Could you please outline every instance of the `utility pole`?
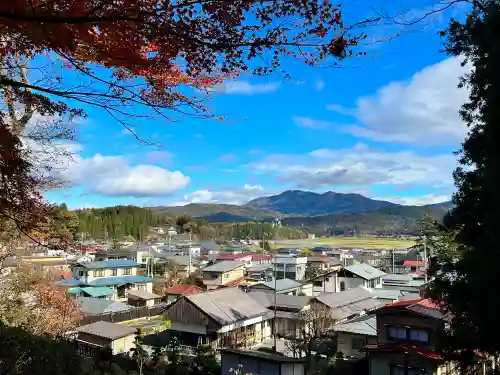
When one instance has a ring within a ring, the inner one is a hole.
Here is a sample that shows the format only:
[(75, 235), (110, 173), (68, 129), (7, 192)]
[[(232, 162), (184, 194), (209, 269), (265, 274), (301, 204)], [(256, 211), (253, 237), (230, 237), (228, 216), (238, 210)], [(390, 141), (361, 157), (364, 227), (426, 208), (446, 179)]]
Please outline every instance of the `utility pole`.
[(395, 253), (394, 255), (395, 249), (392, 249), (391, 253), (392, 261), (392, 272), (394, 275), (395, 271)]
[(272, 350), (275, 354), (277, 350), (277, 330), (276, 321), (277, 317), (276, 313), (277, 299), (277, 271), (276, 258), (276, 254), (273, 254), (274, 260), (274, 309), (273, 330), (273, 346)]
[(424, 244), (423, 242), (424, 248), (424, 282), (426, 285), (428, 281), (428, 277), (427, 273), (428, 269), (427, 248), (427, 236), (425, 233), (424, 238)]
[(190, 276), (191, 272), (192, 254), (192, 250), (191, 246), (192, 234), (190, 229), (189, 234), (189, 258), (188, 273), (188, 277)]

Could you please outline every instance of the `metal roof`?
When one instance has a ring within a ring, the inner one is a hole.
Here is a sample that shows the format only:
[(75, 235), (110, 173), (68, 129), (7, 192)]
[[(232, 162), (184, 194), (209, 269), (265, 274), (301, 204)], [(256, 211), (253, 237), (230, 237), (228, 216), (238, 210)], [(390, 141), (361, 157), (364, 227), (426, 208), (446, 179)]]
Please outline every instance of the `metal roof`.
[(285, 278), (284, 279), (274, 280), (255, 285), (254, 287), (259, 285), (263, 285), (270, 289), (275, 290), (275, 288), (277, 292), (282, 292), (290, 290), (294, 290), (299, 288), (303, 285), (302, 284), (294, 280), (293, 280)]
[(345, 305), (331, 310), (331, 314), (334, 319), (338, 321), (353, 317), (353, 316), (362, 314), (368, 311), (386, 305), (383, 301), (376, 299), (366, 299), (360, 301)]
[(161, 296), (156, 294), (141, 290), (130, 290), (127, 295), (133, 299), (136, 297), (135, 299), (141, 299), (145, 300), (156, 299), (161, 298)]
[(126, 260), (110, 260), (93, 262), (85, 263), (78, 263), (79, 266), (89, 269), (107, 269), (116, 268), (137, 267), (141, 266), (134, 260), (124, 259)]
[(324, 292), (317, 296), (316, 299), (331, 308), (336, 308), (347, 305), (355, 303), (366, 299), (370, 299), (374, 297), (373, 293), (362, 287), (358, 287), (356, 288), (350, 289), (343, 291), (334, 293), (330, 293)]
[(217, 322), (222, 325), (226, 325), (234, 323), (254, 317), (266, 315), (269, 310), (238, 288), (226, 288), (208, 292), (190, 295), (184, 297), (191, 302)]
[[(280, 294), (276, 294), (276, 303), (277, 309), (282, 308), (286, 309), (301, 310), (310, 303), (312, 297), (306, 296), (293, 296)], [(262, 305), (269, 308), (274, 306), (274, 293), (263, 291), (256, 290), (248, 292), (249, 296), (254, 299)]]
[(93, 286), (102, 286), (119, 285), (132, 284), (152, 282), (152, 278), (141, 276), (129, 275), (131, 276), (125, 276), (105, 277), (97, 278), (89, 282), (88, 285)]
[(115, 291), (109, 288), (105, 287), (81, 287), (80, 290), (81, 291), (91, 296), (92, 297), (98, 297), (107, 296), (115, 294)]
[(82, 326), (77, 328), (77, 331), (85, 333), (96, 336), (102, 337), (110, 340), (114, 340), (131, 335), (135, 334), (136, 328), (131, 327), (118, 324), (111, 323), (103, 321), (99, 321), (88, 325)]
[(78, 297), (75, 301), (81, 311), (85, 314), (94, 315), (98, 315), (110, 312), (126, 311), (130, 309), (126, 304), (121, 302), (98, 298), (86, 297)]
[(378, 269), (367, 264), (352, 264), (354, 265), (345, 266), (344, 269), (366, 280), (370, 280), (381, 277), (386, 275), (386, 273)]
[(417, 293), (405, 292), (399, 289), (376, 288), (372, 288), (372, 292), (377, 298), (382, 299), (386, 299), (395, 301), (404, 297), (418, 298), (419, 294)]
[(371, 336), (377, 336), (377, 320), (375, 315), (365, 315), (349, 321), (336, 325), (332, 328), (333, 331), (364, 335)]
[(244, 263), (240, 261), (222, 261), (209, 266), (202, 269), (201, 271), (206, 272), (226, 272), (235, 269), (244, 265)]

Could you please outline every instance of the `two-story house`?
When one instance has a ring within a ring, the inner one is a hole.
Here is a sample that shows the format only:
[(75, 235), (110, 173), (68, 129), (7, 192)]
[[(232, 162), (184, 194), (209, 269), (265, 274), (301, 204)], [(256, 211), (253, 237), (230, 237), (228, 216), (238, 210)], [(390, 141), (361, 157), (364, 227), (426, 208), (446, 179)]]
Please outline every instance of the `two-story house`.
[(263, 341), (271, 336), (271, 320), (270, 311), (237, 287), (219, 289), (203, 293), (185, 295), (166, 307), (164, 314), (165, 318), (171, 322), (171, 331), (175, 332), (179, 338), (181, 344), (191, 346), (197, 346), (201, 344), (209, 344), (215, 349), (230, 347), (251, 347)]
[[(152, 293), (152, 278), (137, 275), (137, 271), (141, 265), (132, 260), (110, 260), (85, 263), (77, 263), (71, 266), (72, 277), (58, 282), (62, 286), (73, 287), (72, 294), (78, 294), (75, 289), (82, 287), (88, 295), (95, 297), (101, 297), (91, 292), (89, 288), (96, 288), (95, 290), (111, 299), (126, 299), (128, 290), (139, 290)], [(112, 295), (110, 297), (110, 291), (112, 291)]]
[(444, 362), (442, 357), (435, 349), (439, 333), (445, 326), (444, 316), (441, 310), (428, 299), (417, 299), (396, 302), (382, 307), (374, 311), (377, 322), (377, 343), (366, 345), (364, 349), (368, 354), (370, 371), (370, 375), (442, 375), (459, 374), (454, 371), (456, 367)]
[(216, 263), (202, 269), (203, 282), (207, 290), (211, 290), (230, 285), (236, 285), (239, 280), (244, 281), (246, 271), (244, 262), (239, 261), (224, 261)]
[(353, 265), (346, 266), (339, 270), (337, 274), (337, 291), (341, 291), (358, 287), (359, 286), (363, 286), (367, 288), (377, 288), (382, 286), (382, 277), (386, 275), (386, 273), (374, 267), (367, 264), (351, 264)]
[(305, 273), (307, 262), (307, 257), (302, 257), (290, 254), (278, 254), (272, 258), (272, 263), (274, 268), (275, 274), (277, 279), (286, 279), (297, 280), (299, 281), (305, 279)]

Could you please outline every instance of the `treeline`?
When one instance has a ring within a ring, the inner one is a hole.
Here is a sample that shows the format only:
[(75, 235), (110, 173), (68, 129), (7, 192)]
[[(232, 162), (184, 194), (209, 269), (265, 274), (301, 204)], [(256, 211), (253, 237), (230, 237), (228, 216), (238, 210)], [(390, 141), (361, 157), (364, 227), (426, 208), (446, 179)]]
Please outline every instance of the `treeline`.
[(136, 240), (140, 240), (145, 238), (151, 227), (170, 224), (172, 219), (164, 215), (159, 215), (148, 209), (135, 206), (115, 206), (103, 208), (79, 210), (75, 211), (78, 222), (77, 229), (79, 236), (88, 239), (123, 239), (127, 237), (131, 237)]

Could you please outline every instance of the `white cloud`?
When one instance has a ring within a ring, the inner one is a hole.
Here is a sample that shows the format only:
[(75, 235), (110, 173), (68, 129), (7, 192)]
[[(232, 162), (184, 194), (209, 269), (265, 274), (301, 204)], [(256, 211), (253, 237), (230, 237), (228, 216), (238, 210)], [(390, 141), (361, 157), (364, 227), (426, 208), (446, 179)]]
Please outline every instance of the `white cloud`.
[(307, 117), (293, 116), (295, 117), (292, 117), (293, 122), (298, 126), (306, 128), (314, 129), (318, 130), (323, 129), (325, 129), (333, 125), (332, 124), (332, 123), (327, 121), (315, 119)]
[(184, 196), (184, 200), (182, 201), (173, 203), (173, 205), (185, 205), (191, 203), (202, 203), (225, 204), (243, 204), (255, 198), (270, 194), (263, 192), (267, 191), (260, 185), (252, 185), (246, 184), (242, 187), (227, 187), (216, 190), (210, 189), (204, 189), (198, 190)]
[(452, 189), (453, 182), (451, 173), (456, 163), (455, 157), (451, 155), (422, 156), (412, 151), (403, 151), (391, 153), (377, 150), (360, 143), (353, 148), (333, 150), (327, 149), (315, 150), (306, 156), (290, 155), (274, 155), (250, 166), (256, 172), (273, 174), (279, 182), (292, 184), (299, 188), (310, 189), (344, 187), (363, 187), (373, 185), (419, 185), (442, 189)]
[(451, 195), (427, 194), (428, 195), (419, 196), (397, 197), (376, 197), (372, 199), (387, 201), (404, 205), (416, 206), (420, 206), (430, 204), (440, 203), (445, 202), (451, 200)]
[(187, 186), (191, 179), (178, 171), (173, 171), (153, 165), (130, 165), (127, 159), (122, 156), (104, 156), (96, 153), (93, 157), (83, 158), (79, 156), (74, 157), (74, 163), (70, 164), (58, 173), (60, 178), (73, 186), (82, 186), (85, 192), (107, 196), (155, 197), (168, 195)]
[(221, 91), (222, 91), (228, 94), (234, 94), (247, 95), (269, 93), (274, 92), (278, 90), (281, 84), (274, 82), (263, 84), (253, 84), (247, 81), (231, 81), (226, 83), (221, 87)]
[(325, 83), (323, 79), (319, 78), (315, 81), (314, 86), (317, 91), (322, 91), (324, 89), (325, 85)]
[(465, 137), (467, 130), (466, 126), (459, 117), (460, 106), (467, 100), (468, 94), (466, 89), (458, 89), (459, 77), (468, 71), (469, 67), (462, 67), (460, 58), (452, 57), (434, 65), (429, 66), (413, 75), (409, 81), (403, 82), (393, 82), (381, 88), (372, 96), (359, 98), (355, 108), (349, 109), (334, 104), (327, 106), (328, 109), (352, 115), (358, 120), (359, 125), (347, 127), (348, 132), (358, 137), (371, 139), (376, 141), (393, 142), (422, 145), (430, 145), (457, 144)]

